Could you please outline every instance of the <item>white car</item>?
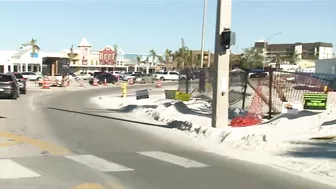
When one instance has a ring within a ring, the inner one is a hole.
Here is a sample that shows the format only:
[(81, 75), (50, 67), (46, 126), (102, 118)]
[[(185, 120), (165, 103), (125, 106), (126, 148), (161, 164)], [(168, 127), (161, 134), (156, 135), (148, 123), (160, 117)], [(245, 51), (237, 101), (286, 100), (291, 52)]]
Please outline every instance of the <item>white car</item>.
[(138, 78), (142, 76), (143, 75), (139, 73), (135, 73), (133, 74), (129, 74), (124, 76), (123, 79), (124, 81), (128, 81), (129, 79), (133, 79)]
[(82, 72), (80, 73), (77, 75), (76, 74), (76, 78), (84, 80), (88, 80), (93, 77), (91, 75), (87, 73)]
[(33, 72), (22, 72), (23, 77), (29, 80), (34, 81), (39, 80), (37, 79), (43, 78), (42, 74)]

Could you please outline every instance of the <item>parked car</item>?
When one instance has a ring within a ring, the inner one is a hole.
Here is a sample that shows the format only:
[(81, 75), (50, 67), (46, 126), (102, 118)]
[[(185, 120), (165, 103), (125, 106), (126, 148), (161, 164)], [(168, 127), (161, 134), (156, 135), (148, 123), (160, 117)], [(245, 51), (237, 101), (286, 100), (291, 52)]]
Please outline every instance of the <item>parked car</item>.
[(127, 75), (126, 74), (123, 78), (124, 81), (128, 81), (130, 79), (136, 80), (138, 78), (142, 76), (142, 74), (140, 73), (132, 73), (134, 74)]
[(23, 77), (27, 79), (28, 80), (35, 81), (43, 78), (42, 74), (41, 73), (29, 72), (22, 72)]
[(3, 97), (10, 98), (16, 100), (20, 95), (19, 87), (18, 82), (14, 75), (12, 74), (2, 74), (1, 72), (0, 77), (0, 96)]
[(164, 80), (179, 80), (179, 73), (174, 71), (167, 71), (169, 72), (156, 73), (156, 79), (159, 79), (163, 81)]
[(84, 72), (79, 72), (81, 73), (77, 74), (76, 78), (79, 79), (85, 80), (89, 80), (92, 76), (88, 73)]
[(21, 94), (25, 94), (27, 93), (26, 84), (26, 78), (23, 77), (22, 73), (16, 72), (12, 72), (14, 73), (8, 73), (14, 75), (17, 80), (17, 81), (19, 85), (19, 90)]
[(154, 83), (156, 80), (156, 75), (154, 74), (143, 74), (141, 78), (141, 81), (139, 82), (144, 83)]
[[(106, 83), (110, 83), (114, 84), (118, 82), (118, 80), (117, 76), (104, 72), (106, 73), (103, 73), (99, 75), (95, 76), (97, 77), (94, 77), (98, 79), (98, 84), (103, 84), (106, 78)], [(92, 85), (93, 83), (93, 79), (95, 78), (92, 78), (89, 80), (89, 84)]]

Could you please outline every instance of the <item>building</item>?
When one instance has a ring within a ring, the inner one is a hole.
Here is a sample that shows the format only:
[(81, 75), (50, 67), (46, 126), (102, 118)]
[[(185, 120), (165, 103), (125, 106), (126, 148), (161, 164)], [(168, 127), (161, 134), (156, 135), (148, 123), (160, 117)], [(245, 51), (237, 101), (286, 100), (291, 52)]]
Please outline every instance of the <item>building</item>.
[(336, 58), (333, 58), (329, 59), (317, 60), (315, 63), (315, 71), (316, 73), (331, 74), (336, 74)]
[(104, 70), (110, 71), (114, 70), (123, 71), (127, 71), (129, 67), (124, 65), (124, 53), (122, 49), (118, 49), (117, 56), (116, 58), (114, 50), (111, 46), (106, 46), (98, 51), (92, 50), (92, 44), (84, 37), (78, 45), (76, 49), (72, 48), (62, 50), (61, 53), (69, 57), (71, 56), (70, 71), (74, 73), (83, 72), (92, 72)]
[(154, 57), (145, 53), (126, 53), (124, 56), (124, 64), (128, 66), (129, 67), (129, 71), (141, 71), (147, 73), (151, 73), (156, 71), (160, 71), (164, 69), (164, 67), (161, 61), (160, 60), (161, 55), (157, 55), (157, 56), (153, 58)]
[[(208, 64), (210, 64), (209, 67), (212, 63), (213, 65), (214, 59), (214, 54), (209, 51), (204, 51), (203, 62), (203, 67), (208, 67)], [(202, 51), (200, 50), (192, 50), (191, 53), (192, 51), (193, 61), (194, 61), (193, 64), (194, 64), (193, 67), (202, 66), (200, 65), (201, 63), (201, 57)], [(209, 56), (210, 54), (210, 58), (209, 60)]]
[(42, 64), (44, 59), (50, 57), (67, 58), (67, 57), (59, 53), (48, 52), (44, 52), (40, 51), (33, 53), (33, 51), (32, 47), (28, 46), (26, 47), (21, 47), (17, 50), (11, 51), (0, 51), (0, 71), (1, 73), (6, 72), (21, 72), (25, 71), (42, 72)]
[[(133, 53), (125, 54), (123, 50), (119, 48), (117, 53), (115, 53), (111, 46), (106, 46), (100, 50), (92, 50), (92, 46), (86, 38), (84, 37), (76, 47), (72, 47), (68, 49), (65, 49), (59, 52), (44, 52), (43, 49), (33, 53), (32, 47), (22, 47), (17, 50), (11, 51), (0, 51), (0, 72), (16, 71), (21, 72), (26, 71), (41, 72), (49, 74), (61, 74), (58, 72), (70, 72), (74, 73), (83, 72), (91, 72), (105, 70), (110, 71), (114, 70), (121, 71), (132, 71), (142, 69), (150, 71), (155, 69), (160, 62), (158, 56), (154, 59), (146, 54)], [(141, 61), (138, 65), (137, 56), (142, 56)]]
[[(254, 46), (255, 48), (263, 50), (267, 60), (267, 62), (275, 62), (277, 56), (297, 56), (297, 59), (328, 59), (333, 57), (333, 45), (330, 43), (319, 42), (311, 43), (298, 43), (300, 42), (289, 44), (269, 44), (266, 42), (256, 42)], [(265, 52), (265, 48), (266, 46), (266, 50)]]

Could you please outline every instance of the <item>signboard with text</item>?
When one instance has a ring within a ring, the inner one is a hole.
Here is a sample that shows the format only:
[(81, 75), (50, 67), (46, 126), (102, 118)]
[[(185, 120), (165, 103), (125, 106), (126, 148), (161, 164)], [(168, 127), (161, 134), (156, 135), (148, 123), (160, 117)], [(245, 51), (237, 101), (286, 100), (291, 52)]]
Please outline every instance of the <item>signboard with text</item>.
[(146, 90), (140, 90), (136, 91), (136, 98), (137, 100), (142, 99), (150, 98), (149, 97), (149, 93), (148, 89), (144, 89)]
[(307, 93), (309, 94), (304, 94), (304, 109), (319, 110), (326, 110), (327, 98), (328, 95), (326, 94), (319, 94)]

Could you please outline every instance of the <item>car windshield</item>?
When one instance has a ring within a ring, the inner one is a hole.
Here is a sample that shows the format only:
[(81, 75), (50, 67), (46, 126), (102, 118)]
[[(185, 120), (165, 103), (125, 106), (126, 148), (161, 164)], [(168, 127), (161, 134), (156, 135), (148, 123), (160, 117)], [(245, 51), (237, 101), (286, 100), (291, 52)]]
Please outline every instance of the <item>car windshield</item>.
[(24, 76), (20, 73), (14, 73), (15, 77), (18, 79), (22, 79), (23, 77)]
[(6, 75), (2, 74), (0, 76), (0, 82), (2, 82), (13, 81), (13, 77), (9, 76), (11, 75)]

